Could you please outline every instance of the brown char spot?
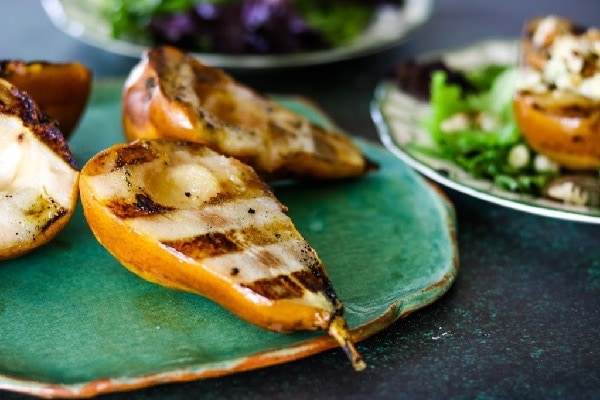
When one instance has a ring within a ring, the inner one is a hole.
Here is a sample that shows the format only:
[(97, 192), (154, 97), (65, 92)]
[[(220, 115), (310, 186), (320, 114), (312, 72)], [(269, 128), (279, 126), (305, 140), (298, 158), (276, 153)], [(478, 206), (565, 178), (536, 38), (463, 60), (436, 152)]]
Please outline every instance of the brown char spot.
[(241, 229), (219, 230), (228, 224), (229, 220), (224, 216), (217, 212), (213, 213), (205, 213), (202, 217), (202, 224), (214, 230), (191, 238), (184, 238), (177, 240), (163, 242), (163, 244), (195, 259), (200, 259), (204, 257), (212, 257), (237, 252), (241, 252), (250, 246), (261, 249), (257, 251), (253, 251), (251, 255), (262, 265), (266, 268), (275, 268), (282, 265), (282, 261), (272, 253), (264, 249), (265, 246), (282, 242), (282, 235), (277, 232), (290, 230), (291, 222), (279, 220), (273, 220), (270, 225), (262, 226), (249, 225)]
[(297, 278), (310, 290), (315, 291), (323, 291), (329, 299), (336, 303), (337, 296), (331, 282), (326, 274), (324, 266), (317, 256), (313, 248), (308, 243), (307, 242), (301, 252), (303, 255), (302, 263), (306, 266), (307, 269), (296, 273), (301, 275)]
[(312, 137), (317, 157), (324, 160), (333, 160), (337, 159), (337, 152), (336, 147), (331, 143), (335, 138), (327, 133), (326, 131), (319, 127), (314, 127), (312, 131)]
[(229, 223), (229, 219), (221, 213), (217, 212), (204, 211), (201, 216), (202, 223), (206, 226), (210, 227), (213, 229), (219, 229), (228, 225)]
[(58, 126), (58, 123), (42, 112), (29, 94), (13, 86), (6, 90), (2, 90), (0, 97), (4, 97), (4, 101), (0, 101), (0, 113), (7, 115), (13, 115), (19, 117), (25, 127), (29, 130), (57, 155), (59, 156), (75, 170), (79, 169), (74, 156), (71, 151), (67, 142)]
[(257, 280), (253, 282), (241, 285), (266, 298), (272, 300), (288, 299), (293, 298), (299, 298), (303, 296), (304, 288), (296, 282), (289, 276), (284, 275), (279, 275), (274, 277)]
[(174, 249), (183, 254), (194, 259), (201, 259), (207, 257), (213, 257), (239, 251), (242, 249), (241, 245), (231, 238), (226, 233), (213, 232), (202, 235), (199, 235), (193, 238), (162, 242), (163, 244)]
[(127, 166), (143, 164), (154, 160), (158, 158), (158, 154), (148, 148), (144, 141), (137, 143), (128, 145), (118, 150), (115, 161), (115, 169), (119, 169)]
[(263, 249), (257, 252), (255, 257), (259, 265), (265, 268), (278, 268), (284, 265), (283, 261), (281, 260), (275, 255), (273, 253)]
[(303, 269), (303, 270), (292, 273), (293, 277), (297, 280), (307, 289), (312, 292), (316, 292), (321, 291), (325, 288), (323, 277), (325, 275), (315, 275), (312, 271)]
[(64, 216), (68, 214), (68, 210), (57, 203), (53, 198), (40, 195), (36, 200), (28, 209), (24, 210), (24, 216), (33, 223), (35, 224), (37, 230), (41, 233), (45, 232), (54, 224)]
[(128, 202), (124, 199), (117, 199), (106, 204), (106, 206), (113, 214), (122, 219), (142, 217), (152, 215), (162, 214), (172, 210), (172, 207), (164, 206), (157, 203), (152, 200), (149, 195), (142, 193), (138, 193), (135, 197), (135, 202)]
[(156, 77), (152, 76), (146, 79), (144, 83), (145, 83), (145, 89), (149, 92), (153, 90), (157, 85)]
[[(294, 272), (289, 275), (281, 274), (271, 278), (260, 279), (250, 283), (243, 284), (243, 286), (266, 298), (273, 300), (299, 298), (303, 296), (306, 290), (315, 293), (320, 292), (324, 293), (334, 301), (336, 297), (332, 290), (331, 285), (321, 264), (317, 265), (312, 264), (307, 268)], [(267, 265), (273, 266), (274, 261), (271, 261), (269, 255), (263, 252), (260, 256)], [(276, 260), (280, 265), (281, 261)]]
[(61, 207), (51, 216), (45, 224), (40, 227), (40, 232), (44, 232), (51, 227), (54, 223), (58, 221), (64, 216), (68, 213), (67, 209)]
[(579, 143), (584, 142), (584, 138), (582, 136), (578, 135), (573, 135), (571, 138), (571, 142), (575, 143)]

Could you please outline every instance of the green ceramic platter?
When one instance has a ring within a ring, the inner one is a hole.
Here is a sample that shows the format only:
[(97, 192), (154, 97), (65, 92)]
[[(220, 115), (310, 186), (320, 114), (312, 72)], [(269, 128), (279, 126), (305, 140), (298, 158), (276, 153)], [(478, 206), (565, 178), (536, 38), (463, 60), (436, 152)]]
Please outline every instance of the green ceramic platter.
[[(143, 281), (122, 267), (94, 238), (79, 209), (66, 229), (48, 245), (16, 260), (0, 263), (0, 389), (48, 397), (83, 397), (165, 383), (213, 377), (289, 361), (337, 347), (324, 332), (277, 334), (250, 325), (202, 297), (168, 289)], [(449, 289), (457, 272), (454, 213), (449, 202), (402, 162), (379, 145), (356, 139), (367, 155), (380, 164), (380, 170), (361, 179), (321, 185), (275, 185), (275, 193), (289, 208), (289, 213), (303, 235), (319, 251), (338, 294), (345, 304), (348, 322), (359, 341), (380, 331), (399, 318), (436, 300)], [(120, 101), (122, 81), (97, 81), (90, 105), (70, 144), (81, 164), (103, 148), (123, 140), (120, 122)], [(277, 98), (284, 104), (322, 123), (328, 122), (318, 111), (296, 98)], [(343, 352), (335, 348), (330, 355), (346, 362)]]

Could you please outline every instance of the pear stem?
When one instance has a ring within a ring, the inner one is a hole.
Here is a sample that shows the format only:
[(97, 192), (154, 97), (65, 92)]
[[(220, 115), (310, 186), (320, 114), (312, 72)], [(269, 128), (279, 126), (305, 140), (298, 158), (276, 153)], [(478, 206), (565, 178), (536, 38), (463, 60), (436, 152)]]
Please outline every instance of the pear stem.
[(340, 316), (336, 316), (329, 325), (328, 332), (339, 344), (347, 356), (351, 363), (354, 370), (359, 371), (366, 369), (366, 363), (356, 349), (350, 335), (345, 319)]

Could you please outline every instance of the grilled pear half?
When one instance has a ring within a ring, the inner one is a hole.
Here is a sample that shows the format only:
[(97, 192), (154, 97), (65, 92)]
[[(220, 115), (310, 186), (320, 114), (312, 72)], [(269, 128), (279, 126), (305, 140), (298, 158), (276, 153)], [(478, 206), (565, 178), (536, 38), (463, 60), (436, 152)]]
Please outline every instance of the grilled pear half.
[(525, 140), (533, 149), (566, 169), (584, 171), (597, 171), (600, 167), (600, 65), (597, 61), (600, 57), (600, 30), (596, 27), (582, 27), (568, 19), (549, 15), (528, 20), (525, 25), (521, 41), (521, 66), (524, 78), (513, 99), (513, 108), (515, 119)]
[(290, 178), (335, 179), (359, 176), (374, 168), (375, 164), (365, 158), (359, 149), (348, 136), (323, 128), (238, 82), (222, 70), (205, 65), (193, 56), (172, 47), (162, 46), (149, 49), (130, 73), (125, 83), (123, 95), (123, 125), (126, 138), (130, 141), (142, 138), (174, 138), (202, 143), (223, 154), (237, 158), (250, 165), (265, 179)]
[(91, 70), (79, 62), (67, 62), (63, 63), (44, 61), (0, 60), (0, 78), (6, 79), (21, 90), (27, 92), (33, 99), (42, 111), (50, 116), (59, 123), (59, 127), (63, 135), (68, 138), (76, 128), (86, 108), (91, 93), (93, 74)]
[(299, 233), (286, 213), (286, 209), (252, 168), (234, 158), (224, 156), (201, 144), (170, 139), (142, 140), (124, 144), (117, 144), (101, 152), (87, 162), (81, 172), (80, 195), (85, 217), (98, 241), (124, 266), (142, 278), (160, 285), (205, 296), (247, 321), (265, 329), (278, 332), (290, 332), (304, 330), (327, 330), (343, 348), (357, 370), (364, 368), (364, 363), (354, 346), (343, 315), (343, 307), (316, 252)]
[(78, 186), (79, 172), (74, 158), (63, 135), (54, 121), (40, 111), (37, 105), (25, 92), (21, 91), (9, 82), (0, 78), (0, 260), (17, 257), (46, 243), (56, 236), (67, 224), (75, 210), (78, 197)]

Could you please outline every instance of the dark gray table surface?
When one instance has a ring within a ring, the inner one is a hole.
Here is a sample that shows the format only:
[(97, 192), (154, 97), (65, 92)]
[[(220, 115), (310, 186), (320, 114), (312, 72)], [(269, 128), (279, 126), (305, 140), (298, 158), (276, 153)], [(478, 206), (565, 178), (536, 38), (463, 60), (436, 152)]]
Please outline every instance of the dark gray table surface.
[[(445, 189), (456, 208), (460, 262), (459, 276), (450, 291), (436, 303), (400, 320), (382, 332), (357, 345), (371, 367), (361, 373), (355, 373), (331, 351), (286, 364), (220, 378), (177, 384), (167, 384), (131, 392), (102, 395), (103, 399), (274, 398), (314, 399), (463, 398), (467, 399), (510, 398), (540, 399), (557, 398), (585, 399), (600, 398), (600, 347), (598, 343), (600, 320), (600, 226), (546, 218), (504, 208)], [(265, 71), (230, 70), (236, 78), (262, 92), (306, 95), (317, 103), (346, 131), (378, 141), (369, 113), (369, 105), (375, 85), (400, 60), (432, 51), (453, 48), (488, 38), (512, 38), (518, 34), (525, 18), (553, 12), (589, 25), (600, 25), (600, 0), (524, 0), (485, 1), (469, 0), (437, 0), (432, 18), (404, 42), (385, 52), (328, 65)], [(137, 60), (114, 55), (84, 44), (65, 35), (52, 26), (37, 0), (0, 1), (0, 58), (78, 60), (93, 68), (96, 78), (125, 75)], [(19, 399), (27, 396), (0, 390), (0, 399)]]

